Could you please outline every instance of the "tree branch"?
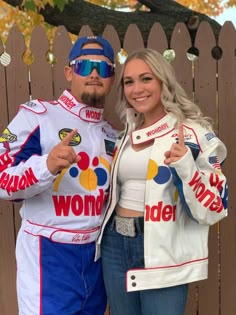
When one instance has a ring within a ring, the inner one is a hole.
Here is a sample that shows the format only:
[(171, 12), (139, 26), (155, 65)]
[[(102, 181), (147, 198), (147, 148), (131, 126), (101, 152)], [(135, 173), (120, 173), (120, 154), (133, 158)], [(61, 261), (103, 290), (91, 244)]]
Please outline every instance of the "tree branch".
[[(106, 25), (113, 25), (117, 32), (122, 44), (125, 34), (129, 25), (132, 24), (136, 24), (139, 28), (142, 34), (145, 43), (146, 43), (151, 27), (155, 22), (159, 22), (162, 26), (166, 34), (168, 40), (170, 40), (175, 25), (179, 22), (184, 22), (189, 30), (193, 42), (194, 40), (197, 28), (201, 21), (205, 21), (209, 22), (217, 38), (221, 27), (216, 21), (203, 14), (198, 13), (187, 8), (171, 0), (140, 0), (139, 2), (146, 5), (152, 11), (148, 12), (139, 11), (135, 12), (123, 12), (111, 10), (80, 0), (75, 0), (67, 4), (62, 12), (58, 8), (54, 8), (48, 5), (42, 10), (40, 12), (43, 16), (46, 22), (55, 26), (64, 25), (68, 31), (74, 34), (78, 34), (82, 26), (89, 25), (95, 35), (102, 34)], [(21, 7), (22, 0), (5, 0), (8, 4)], [(193, 17), (198, 23), (192, 23)]]

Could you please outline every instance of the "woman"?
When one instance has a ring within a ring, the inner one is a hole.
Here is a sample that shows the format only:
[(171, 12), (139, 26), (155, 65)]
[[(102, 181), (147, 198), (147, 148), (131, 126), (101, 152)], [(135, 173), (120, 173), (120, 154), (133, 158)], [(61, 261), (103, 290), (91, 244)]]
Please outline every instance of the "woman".
[(120, 90), (119, 111), (121, 119), (126, 122), (126, 128), (116, 145), (111, 177), (110, 198), (97, 244), (99, 249), (101, 242), (101, 251), (105, 284), (112, 315), (183, 315), (186, 303), (188, 283), (207, 278), (208, 254), (208, 235), (209, 227), (227, 215), (227, 186), (225, 177), (222, 173), (221, 166), (226, 157), (226, 147), (213, 133), (210, 120), (203, 116), (198, 106), (192, 103), (176, 79), (172, 66), (156, 51), (149, 49), (141, 49), (127, 58), (122, 71), (119, 86)]

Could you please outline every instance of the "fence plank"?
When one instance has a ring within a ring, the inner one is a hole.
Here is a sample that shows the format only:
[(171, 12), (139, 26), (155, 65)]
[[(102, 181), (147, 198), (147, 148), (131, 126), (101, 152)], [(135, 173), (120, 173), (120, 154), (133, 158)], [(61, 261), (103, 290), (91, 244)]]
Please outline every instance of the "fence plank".
[(236, 32), (234, 27), (230, 21), (224, 24), (219, 36), (219, 45), (223, 50), (222, 58), (218, 61), (219, 73), (219, 133), (221, 138), (226, 144), (228, 151), (228, 156), (226, 162), (222, 168), (227, 176), (229, 187), (229, 217), (223, 220), (220, 225), (221, 255), (221, 315), (235, 315), (236, 313), (235, 291), (236, 275), (236, 245), (235, 247), (236, 233), (235, 225), (236, 219), (236, 213), (234, 208), (236, 203), (235, 185), (236, 171), (235, 163), (236, 149), (235, 145), (236, 133), (235, 121), (236, 113), (236, 58), (235, 54), (236, 48)]
[[(0, 260), (0, 312), (2, 315), (17, 314), (16, 291), (15, 287), (16, 279), (15, 249), (14, 215), (12, 203), (6, 201), (0, 200), (0, 251), (1, 255)], [(8, 123), (8, 109), (6, 81), (6, 69), (0, 62), (0, 107), (1, 111), (0, 120), (0, 132), (2, 132), (6, 127)], [(3, 46), (0, 39), (0, 57), (4, 51)], [(4, 146), (4, 140), (0, 137), (0, 146)]]
[(151, 29), (148, 37), (147, 46), (148, 48), (153, 49), (157, 51), (162, 54), (167, 48), (168, 50), (168, 43), (166, 35), (160, 23), (154, 23)]
[(2, 65), (1, 61), (1, 57), (4, 52), (4, 48), (1, 39), (0, 40), (0, 107), (1, 111), (0, 120), (0, 130), (1, 132), (5, 129), (8, 118), (7, 94), (6, 85), (6, 75), (5, 66)]
[(59, 97), (65, 89), (70, 87), (70, 83), (66, 80), (64, 73), (64, 66), (68, 65), (68, 58), (69, 52), (72, 46), (71, 40), (67, 31), (64, 26), (59, 26), (61, 27), (58, 27), (55, 33), (53, 44), (53, 48), (52, 52), (56, 59), (56, 63), (53, 67), (52, 72), (53, 70), (53, 92), (54, 98), (55, 100), (59, 98)]
[[(189, 34), (187, 31), (186, 26), (182, 23), (178, 23), (174, 29), (172, 34), (170, 48), (175, 51), (175, 58), (172, 63), (172, 64), (175, 69), (178, 80), (183, 88), (184, 88), (190, 97), (194, 96), (193, 95), (193, 79), (192, 66), (191, 62), (187, 58), (187, 51), (191, 46), (191, 42)], [(198, 297), (196, 289), (196, 284), (194, 283), (189, 285), (189, 289), (188, 298), (185, 315), (193, 315), (198, 314), (194, 312), (196, 312), (197, 302), (196, 302)]]
[(211, 117), (216, 123), (215, 127), (218, 131), (218, 122), (217, 99), (217, 62), (212, 56), (212, 49), (216, 46), (216, 42), (214, 34), (209, 24), (203, 21), (200, 25), (196, 35), (195, 46), (198, 50), (200, 52), (199, 56), (194, 63), (194, 99), (195, 103), (199, 105), (205, 115)]
[(104, 117), (114, 126), (119, 129), (122, 129), (123, 127), (119, 120), (119, 119), (116, 113), (117, 93), (117, 86), (120, 74), (121, 65), (117, 62), (118, 53), (119, 53), (121, 49), (121, 45), (119, 37), (115, 29), (112, 25), (108, 25), (104, 30), (103, 35), (111, 44), (114, 50), (115, 56), (116, 68), (115, 79), (113, 83), (112, 88), (109, 94), (106, 99), (104, 110)]
[(16, 113), (19, 105), (26, 102), (30, 99), (29, 82), (29, 77), (28, 66), (24, 63), (23, 59), (23, 55), (26, 50), (26, 47), (23, 35), (21, 33), (17, 27), (13, 27), (10, 32), (8, 37), (6, 47), (6, 51), (11, 55), (11, 60), (10, 64), (6, 67), (7, 83), (7, 93), (9, 112), (9, 120), (12, 120)]
[[(8, 114), (10, 122), (16, 114), (19, 105), (29, 100), (30, 99), (29, 78), (29, 71), (28, 66), (24, 63), (23, 59), (23, 55), (26, 51), (26, 47), (23, 35), (21, 33), (17, 27), (13, 27), (9, 33), (6, 46), (6, 51), (10, 54), (11, 58), (10, 64), (6, 67), (7, 85)], [(13, 203), (14, 215), (14, 220), (15, 234), (17, 233), (20, 227), (21, 223), (21, 219), (19, 213), (20, 208), (22, 203)], [(14, 91), (14, 93), (11, 92)]]
[(34, 58), (34, 62), (30, 65), (31, 94), (33, 99), (37, 98), (47, 100), (53, 100), (53, 88), (52, 73), (52, 69), (51, 65), (47, 62), (46, 57), (47, 52), (48, 54), (49, 48), (49, 42), (46, 36), (45, 32), (41, 26), (37, 26), (32, 33), (30, 45), (31, 52), (33, 53)]
[[(198, 30), (195, 41), (195, 47), (201, 52), (194, 65), (194, 90), (195, 101), (201, 108), (204, 114), (213, 118), (216, 123), (218, 123), (217, 98), (216, 99), (217, 91), (217, 79), (216, 75), (217, 67), (217, 61), (211, 56), (212, 48), (216, 46), (216, 42), (214, 34), (209, 24), (204, 22), (202, 22)], [(216, 224), (210, 228), (209, 239), (209, 263), (208, 272), (209, 270), (208, 280), (199, 282), (198, 307), (199, 314), (212, 314), (216, 315), (219, 314), (219, 299), (218, 268), (219, 261), (218, 242), (218, 224)], [(218, 129), (218, 125), (216, 125), (217, 131)]]
[(128, 54), (133, 51), (137, 49), (142, 48), (144, 47), (144, 43), (142, 35), (139, 29), (136, 24), (130, 24), (128, 28), (126, 33), (124, 37), (123, 46), (124, 49)]
[(78, 37), (91, 36), (93, 35), (93, 33), (91, 29), (88, 25), (84, 25), (80, 30), (79, 35), (78, 33)]
[(15, 250), (15, 239), (14, 222), (13, 207), (11, 202), (0, 200), (0, 247), (1, 251), (0, 268), (0, 311), (1, 315), (17, 315), (16, 282), (16, 273)]
[(173, 31), (170, 48), (175, 51), (175, 58), (172, 63), (172, 64), (175, 69), (177, 76), (178, 80), (189, 96), (192, 97), (193, 95), (193, 79), (192, 66), (191, 62), (187, 58), (187, 53), (191, 45), (191, 41), (189, 33), (184, 23), (177, 23)]

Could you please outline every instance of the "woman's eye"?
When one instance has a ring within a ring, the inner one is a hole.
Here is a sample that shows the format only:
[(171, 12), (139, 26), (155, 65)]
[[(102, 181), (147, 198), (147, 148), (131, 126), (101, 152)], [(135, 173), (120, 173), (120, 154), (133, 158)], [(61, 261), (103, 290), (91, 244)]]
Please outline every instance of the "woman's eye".
[(130, 80), (125, 80), (124, 83), (124, 85), (128, 85), (132, 83), (134, 81)]
[(143, 80), (145, 82), (151, 81), (153, 79), (150, 77), (144, 77)]

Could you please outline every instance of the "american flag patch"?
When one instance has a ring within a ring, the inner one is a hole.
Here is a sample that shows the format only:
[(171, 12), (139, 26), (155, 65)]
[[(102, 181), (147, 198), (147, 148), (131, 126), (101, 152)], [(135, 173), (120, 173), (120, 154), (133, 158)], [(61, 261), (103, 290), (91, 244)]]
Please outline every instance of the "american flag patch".
[(209, 163), (213, 165), (213, 167), (217, 169), (221, 169), (221, 168), (218, 157), (216, 156), (211, 156), (213, 157), (209, 157)]
[(206, 139), (209, 141), (213, 138), (217, 137), (216, 136), (213, 132), (208, 132), (210, 133), (205, 134)]

